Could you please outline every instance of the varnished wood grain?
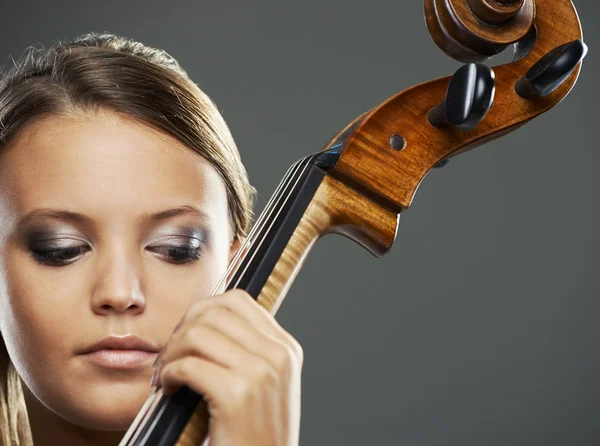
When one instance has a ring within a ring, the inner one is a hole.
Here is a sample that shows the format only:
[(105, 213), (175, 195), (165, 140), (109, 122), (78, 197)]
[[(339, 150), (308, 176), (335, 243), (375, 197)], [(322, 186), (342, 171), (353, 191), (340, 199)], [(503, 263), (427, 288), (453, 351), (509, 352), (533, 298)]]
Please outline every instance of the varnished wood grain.
[[(520, 0), (510, 3), (501, 3), (495, 0), (467, 0), (466, 2), (474, 16), (485, 22), (492, 24), (499, 24), (504, 23), (519, 13), (523, 14), (523, 6), (526, 1), (532, 2), (532, 0)], [(531, 16), (531, 21), (533, 21), (533, 13)]]
[(273, 314), (277, 311), (306, 258), (308, 253), (316, 241), (325, 234), (337, 233), (356, 241), (374, 255), (381, 256), (391, 248), (395, 237), (398, 223), (398, 215), (379, 205), (334, 178), (326, 176), (318, 189), (265, 285), (258, 298), (258, 302)]
[[(575, 84), (581, 65), (580, 63), (566, 81), (550, 95), (543, 97), (521, 98), (514, 90), (514, 83), (526, 73), (533, 64), (556, 46), (583, 37), (576, 12), (571, 2), (567, 0), (538, 0), (536, 4), (538, 37), (536, 44), (528, 55), (520, 60), (495, 67), (496, 89), (494, 103), (487, 116), (474, 130), (467, 132), (450, 127), (441, 129), (433, 127), (427, 119), (427, 112), (444, 99), (450, 76), (423, 83), (401, 92), (370, 111), (350, 137), (335, 168), (335, 174), (363, 192), (398, 212), (410, 205), (419, 184), (434, 165), (443, 159), (473, 148), (513, 130), (556, 105), (564, 98)], [(406, 147), (400, 151), (392, 150), (389, 141), (392, 134), (401, 134), (406, 140)]]
[(478, 61), (502, 51), (506, 46), (523, 38), (532, 26), (535, 14), (535, 5), (534, 0), (525, 0), (509, 5), (500, 5), (494, 0), (425, 0), (425, 18), (430, 34), (438, 46), (445, 52), (457, 60), (465, 62)]

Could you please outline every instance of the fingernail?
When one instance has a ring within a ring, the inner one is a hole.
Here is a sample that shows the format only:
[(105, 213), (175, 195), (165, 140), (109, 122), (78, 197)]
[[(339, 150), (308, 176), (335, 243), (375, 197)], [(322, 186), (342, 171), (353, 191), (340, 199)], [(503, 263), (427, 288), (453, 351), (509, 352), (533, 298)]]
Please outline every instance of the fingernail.
[[(150, 383), (150, 386), (154, 386), (157, 384), (158, 379), (158, 375), (159, 369), (155, 370)], [(156, 387), (160, 387), (158, 386), (156, 386)]]
[(157, 364), (160, 359), (162, 352), (162, 350), (157, 356), (157, 357), (154, 362), (152, 366), (155, 367), (156, 367)]

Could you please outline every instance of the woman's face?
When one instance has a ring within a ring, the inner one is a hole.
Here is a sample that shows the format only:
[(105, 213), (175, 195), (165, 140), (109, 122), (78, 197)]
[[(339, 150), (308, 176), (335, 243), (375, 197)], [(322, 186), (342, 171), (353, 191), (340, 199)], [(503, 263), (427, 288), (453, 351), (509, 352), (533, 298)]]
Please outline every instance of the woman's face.
[[(52, 116), (29, 125), (21, 136), (0, 156), (0, 329), (10, 356), (27, 389), (53, 412), (78, 425), (105, 430), (124, 429), (132, 422), (151, 390), (152, 361), (135, 369), (123, 370), (98, 365), (77, 352), (107, 336), (133, 334), (162, 348), (192, 301), (212, 293), (239, 243), (232, 243), (225, 185), (210, 163), (174, 138), (125, 117), (107, 112), (97, 115)], [(154, 214), (177, 208), (178, 212), (160, 216)]]

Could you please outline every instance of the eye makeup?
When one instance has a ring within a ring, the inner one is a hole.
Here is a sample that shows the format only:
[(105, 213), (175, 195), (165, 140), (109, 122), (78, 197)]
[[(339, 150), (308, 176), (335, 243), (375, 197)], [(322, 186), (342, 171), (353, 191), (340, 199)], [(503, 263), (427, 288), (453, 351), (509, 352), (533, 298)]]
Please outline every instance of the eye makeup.
[(87, 241), (70, 233), (65, 232), (61, 230), (57, 231), (49, 229), (36, 228), (26, 233), (25, 238), (25, 243), (28, 255), (36, 262), (42, 264), (55, 265), (59, 266), (67, 262), (71, 263), (74, 259), (78, 258), (90, 249)]
[[(25, 245), (29, 254), (37, 263), (55, 266), (65, 266), (75, 261), (91, 249), (91, 243), (84, 238), (61, 230), (57, 231), (50, 228), (37, 227), (32, 229), (25, 234)], [(144, 249), (157, 254), (158, 258), (165, 259), (168, 263), (183, 264), (198, 260), (208, 240), (208, 230), (203, 226), (179, 226), (168, 228), (168, 233), (158, 234), (146, 245)]]
[(191, 228), (178, 228), (175, 234), (171, 234), (164, 236), (157, 236), (157, 243), (164, 242), (167, 240), (176, 241), (174, 240), (187, 241), (186, 245), (177, 244), (157, 245), (151, 245), (146, 248), (152, 252), (165, 253), (170, 260), (170, 263), (180, 264), (184, 264), (199, 260), (203, 249), (207, 241), (207, 231), (202, 227), (195, 227)]
[(165, 237), (172, 238), (180, 237), (181, 238), (188, 238), (198, 242), (202, 244), (206, 243), (207, 239), (207, 234), (208, 232), (206, 228), (202, 226), (179, 226), (175, 227), (166, 227), (167, 230), (163, 232), (163, 231), (152, 238), (153, 241), (159, 239), (164, 239)]

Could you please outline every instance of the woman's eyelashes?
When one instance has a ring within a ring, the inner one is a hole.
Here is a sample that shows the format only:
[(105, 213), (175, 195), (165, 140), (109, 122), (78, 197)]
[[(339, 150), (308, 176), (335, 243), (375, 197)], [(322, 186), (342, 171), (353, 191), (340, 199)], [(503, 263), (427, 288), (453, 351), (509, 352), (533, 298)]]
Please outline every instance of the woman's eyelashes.
[(184, 239), (177, 236), (170, 236), (170, 240), (185, 240), (189, 244), (157, 245), (149, 246), (147, 249), (154, 252), (162, 253), (167, 257), (169, 262), (177, 264), (185, 264), (199, 260), (201, 256), (201, 252), (205, 242), (206, 237), (204, 229), (198, 228), (187, 230)]
[(160, 246), (156, 247), (149, 247), (148, 249), (155, 252), (164, 253), (170, 260), (171, 258), (172, 263), (179, 264), (189, 263), (190, 262), (199, 260), (200, 256), (201, 246), (196, 247), (178, 246)]
[(39, 248), (29, 248), (29, 254), (37, 263), (55, 266), (63, 266), (74, 262), (75, 260), (83, 255), (82, 250), (89, 250), (87, 245), (83, 246), (76, 246), (64, 248), (47, 249)]
[[(62, 247), (53, 240), (51, 244), (45, 244), (39, 241), (29, 246), (28, 253), (33, 260), (40, 264), (51, 266), (65, 266), (75, 262), (87, 252), (92, 249), (88, 244), (83, 245), (67, 246)], [(200, 260), (203, 246), (203, 240), (195, 237), (185, 237), (185, 239), (178, 239), (183, 242), (178, 244), (172, 243), (154, 244), (146, 247), (147, 250), (157, 254), (157, 256), (172, 264), (180, 265), (189, 263)], [(172, 236), (169, 240), (173, 240)]]

